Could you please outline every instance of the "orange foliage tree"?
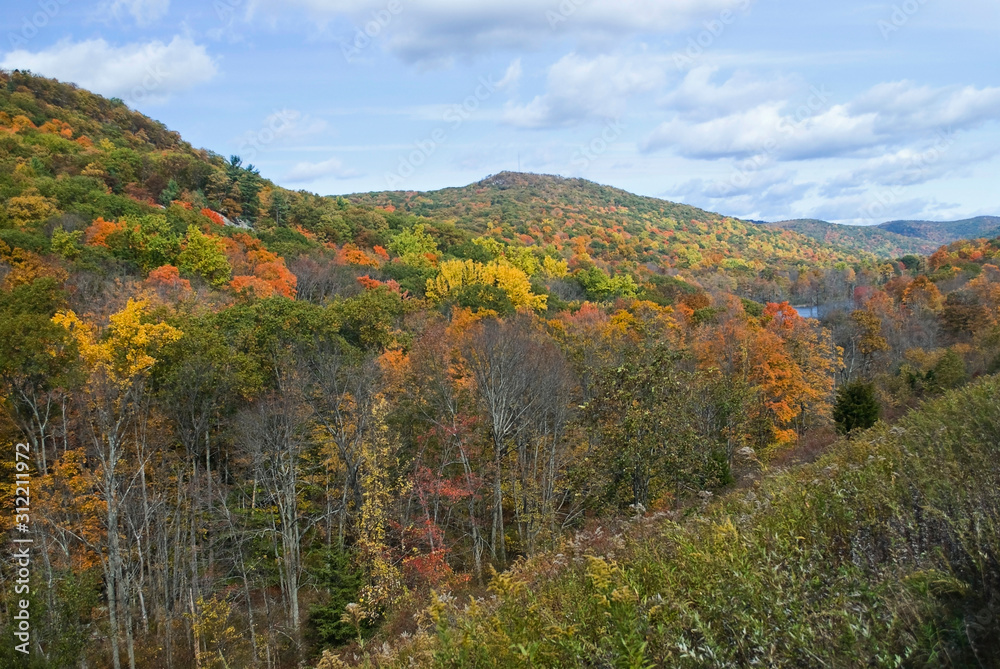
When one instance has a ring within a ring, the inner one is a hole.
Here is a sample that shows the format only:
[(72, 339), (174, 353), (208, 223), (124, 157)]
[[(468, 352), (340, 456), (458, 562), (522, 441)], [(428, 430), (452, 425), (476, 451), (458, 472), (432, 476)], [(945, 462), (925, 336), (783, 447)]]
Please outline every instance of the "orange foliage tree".
[(230, 238), (225, 239), (226, 254), (233, 271), (234, 278), (230, 283), (230, 288), (236, 292), (250, 291), (261, 298), (275, 294), (294, 299), (296, 295), (297, 278), (287, 267), (283, 258), (265, 248), (262, 242), (244, 233), (239, 233)]

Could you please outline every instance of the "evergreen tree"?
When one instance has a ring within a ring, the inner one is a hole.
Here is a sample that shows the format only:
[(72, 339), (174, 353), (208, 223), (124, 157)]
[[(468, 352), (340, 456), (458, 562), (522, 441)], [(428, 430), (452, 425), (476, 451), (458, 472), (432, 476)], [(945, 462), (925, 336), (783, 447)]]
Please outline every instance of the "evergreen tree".
[(160, 204), (168, 208), (172, 202), (176, 200), (181, 190), (175, 179), (171, 178), (166, 188), (161, 193), (159, 200)]
[(842, 387), (838, 392), (837, 400), (833, 415), (839, 432), (843, 434), (848, 434), (857, 429), (868, 429), (877, 423), (881, 415), (881, 408), (875, 394), (875, 388), (873, 384), (861, 382), (853, 382)]

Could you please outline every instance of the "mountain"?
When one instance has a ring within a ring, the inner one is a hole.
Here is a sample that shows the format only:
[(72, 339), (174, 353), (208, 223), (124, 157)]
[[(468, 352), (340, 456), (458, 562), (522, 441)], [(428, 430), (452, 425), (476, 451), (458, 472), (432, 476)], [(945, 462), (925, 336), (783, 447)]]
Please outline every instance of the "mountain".
[(911, 220), (893, 221), (881, 224), (879, 228), (889, 232), (910, 237), (925, 239), (938, 246), (964, 239), (995, 238), (1000, 235), (1000, 217), (990, 216), (982, 216), (958, 221), (942, 222)]
[(804, 262), (823, 265), (870, 260), (872, 256), (862, 247), (846, 247), (817, 240), (794, 230), (770, 229), (727, 216), (655, 198), (635, 195), (623, 190), (584, 180), (548, 175), (503, 172), (467, 186), (430, 192), (394, 191), (347, 195), (353, 203), (454, 222), (458, 227), (479, 234), (489, 234), (511, 242), (561, 251), (568, 247), (609, 263), (650, 263), (680, 267), (705, 267), (741, 263), (782, 266)]
[[(31, 543), (35, 578), (15, 606), (0, 606), (0, 631), (17, 639), (31, 609), (31, 666), (244, 667), (321, 667), (370, 666), (844, 666), (879, 664), (973, 666), (998, 652), (989, 617), (1000, 597), (996, 379), (950, 396), (892, 430), (900, 411), (1000, 369), (1000, 240), (955, 242), (924, 261), (877, 264), (867, 250), (837, 244), (577, 179), (505, 172), (461, 188), (330, 197), (280, 188), (242, 160), (201, 150), (121, 102), (27, 73), (0, 71), (0, 442), (12, 446), (0, 498), (10, 509), (32, 481), (32, 521), (16, 528)], [(881, 402), (887, 423), (841, 443), (810, 467), (841, 431), (875, 423)], [(791, 304), (836, 305), (824, 321), (802, 317)], [(1, 644), (0, 667), (26, 666), (19, 647)]]
[(893, 221), (874, 226), (861, 226), (843, 225), (815, 219), (799, 219), (763, 224), (769, 227), (794, 231), (818, 241), (837, 247), (857, 252), (870, 252), (882, 258), (894, 258), (910, 254), (930, 254), (943, 245), (965, 239), (991, 239), (1000, 235), (1000, 217), (982, 216), (965, 220), (945, 222), (906, 220)]
[(910, 254), (932, 254), (940, 245), (927, 239), (888, 230), (880, 226), (862, 226), (842, 225), (814, 219), (797, 219), (763, 224), (770, 227), (790, 230), (824, 243), (859, 252), (870, 252), (881, 258), (896, 258)]
[[(193, 147), (164, 125), (128, 108), (121, 100), (104, 98), (69, 84), (17, 71), (0, 74), (0, 151), (6, 158), (0, 165), (0, 238), (11, 246), (24, 245), (43, 252), (51, 250), (53, 231), (81, 236), (96, 220), (119, 222), (127, 217), (166, 216), (172, 232), (166, 245), (178, 249), (189, 226), (204, 227), (216, 219), (230, 225), (218, 234), (231, 235), (237, 227), (290, 261), (294, 256), (348, 243), (367, 249), (388, 248), (394, 234), (424, 218), (444, 257), (458, 257), (474, 237), (485, 236), (568, 260), (595, 261), (615, 273), (634, 272), (643, 264), (696, 270), (726, 267), (743, 271), (868, 263), (875, 259), (863, 249), (842, 247), (818, 241), (791, 230), (768, 229), (730, 217), (581, 180), (542, 175), (502, 173), (464, 187), (426, 193), (400, 192), (359, 194), (343, 199), (287, 190), (262, 177), (253, 166)], [(139, 242), (116, 253), (116, 258), (148, 272), (155, 258), (142, 256)], [(423, 278), (414, 276), (403, 286), (410, 290), (422, 285)], [(151, 228), (142, 234), (157, 236)]]

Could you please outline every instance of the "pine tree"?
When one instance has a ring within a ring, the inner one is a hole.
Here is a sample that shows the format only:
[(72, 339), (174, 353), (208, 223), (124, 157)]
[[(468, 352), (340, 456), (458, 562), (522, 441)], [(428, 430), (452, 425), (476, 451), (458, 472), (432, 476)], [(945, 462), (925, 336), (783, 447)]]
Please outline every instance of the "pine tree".
[(843, 434), (848, 434), (857, 429), (868, 429), (877, 423), (881, 415), (881, 407), (875, 395), (875, 388), (873, 384), (861, 382), (853, 382), (842, 387), (838, 392), (837, 400), (833, 415), (839, 432)]

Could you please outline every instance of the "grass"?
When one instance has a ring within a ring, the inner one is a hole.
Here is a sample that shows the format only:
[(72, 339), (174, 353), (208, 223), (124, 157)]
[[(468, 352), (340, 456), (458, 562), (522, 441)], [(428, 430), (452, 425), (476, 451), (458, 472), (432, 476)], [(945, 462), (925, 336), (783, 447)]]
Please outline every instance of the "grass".
[[(360, 661), (369, 666), (500, 667), (1000, 667), (997, 615), (1000, 611), (1000, 379), (989, 378), (924, 405), (892, 427), (881, 425), (850, 441), (840, 441), (817, 462), (767, 476), (752, 489), (743, 490), (677, 523), (661, 515), (580, 534), (564, 543), (560, 551), (528, 561), (493, 579), (488, 597), (467, 599), (440, 594), (422, 616), (420, 634)], [(328, 667), (341, 666), (327, 657)]]

